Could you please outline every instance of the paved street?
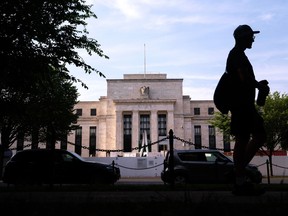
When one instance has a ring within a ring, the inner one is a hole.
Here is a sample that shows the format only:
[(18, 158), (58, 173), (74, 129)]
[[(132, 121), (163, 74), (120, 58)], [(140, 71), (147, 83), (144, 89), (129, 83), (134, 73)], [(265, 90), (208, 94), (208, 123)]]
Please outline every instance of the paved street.
[[(122, 178), (115, 186), (114, 190), (105, 191), (103, 190), (78, 190), (75, 191), (62, 188), (47, 190), (41, 190), (18, 189), (12, 186), (7, 191), (7, 185), (2, 183), (0, 189), (0, 209), (3, 211), (9, 211), (9, 216), (25, 214), (46, 216), (63, 215), (76, 216), (109, 215), (120, 214), (125, 216), (154, 215), (192, 215), (192, 212), (200, 212), (204, 211), (206, 216), (208, 214), (242, 216), (252, 215), (252, 212), (257, 211), (257, 215), (278, 215), (288, 212), (288, 190), (267, 191), (264, 195), (258, 196), (235, 196), (228, 190), (223, 191), (207, 190), (192, 190), (188, 189), (178, 190), (163, 190), (149, 189), (149, 185), (159, 185), (164, 183), (158, 178)], [(276, 177), (271, 178), (271, 184), (287, 184), (288, 178)], [(134, 185), (147, 185), (148, 190), (131, 190)], [(132, 187), (128, 190), (124, 190), (116, 185), (131, 185)], [(265, 177), (263, 185), (267, 186), (267, 180)]]
[(155, 190), (139, 191), (119, 191), (116, 190), (112, 191), (41, 191), (31, 192), (27, 191), (15, 192), (0, 192), (0, 209), (4, 212), (9, 212), (9, 216), (16, 215), (39, 215), (44, 216), (67, 215), (72, 216), (112, 215), (119, 214), (127, 216), (151, 215), (166, 215), (164, 216), (176, 215), (187, 216), (202, 212), (202, 215), (218, 215), (249, 216), (256, 211), (258, 215), (275, 215), (286, 214), (288, 210), (288, 191), (270, 191), (260, 196), (235, 196), (229, 191), (198, 191), (193, 190), (171, 191), (159, 191)]
[[(115, 184), (118, 185), (126, 185), (124, 184), (131, 185), (150, 185), (148, 184), (155, 185), (159, 185), (164, 184), (160, 177), (123, 177)], [(270, 184), (288, 184), (288, 176), (278, 176), (276, 177), (270, 177)], [(269, 179), (265, 177), (264, 176), (262, 183), (264, 184), (268, 184)], [(1, 181), (0, 182), (0, 188), (3, 187), (4, 187), (8, 186)]]

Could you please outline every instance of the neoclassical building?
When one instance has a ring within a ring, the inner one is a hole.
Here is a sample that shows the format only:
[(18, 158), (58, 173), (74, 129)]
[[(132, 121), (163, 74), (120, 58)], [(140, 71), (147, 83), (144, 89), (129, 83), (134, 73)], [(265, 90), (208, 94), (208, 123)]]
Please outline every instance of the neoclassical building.
[[(98, 157), (115, 156), (138, 156), (144, 153), (150, 155), (163, 154), (169, 147), (169, 140), (165, 139), (169, 133), (170, 129), (172, 129), (176, 137), (181, 139), (174, 139), (174, 148), (178, 149), (203, 148), (218, 148), (229, 152), (231, 147), (229, 143), (224, 143), (222, 134), (208, 122), (213, 116), (216, 109), (212, 100), (191, 100), (190, 96), (183, 94), (183, 79), (179, 79), (167, 78), (167, 74), (124, 74), (123, 79), (107, 79), (107, 96), (100, 97), (99, 101), (80, 101), (75, 107), (75, 111), (79, 114), (78, 124), (80, 128), (70, 134), (67, 138), (68, 143), (58, 143), (58, 148), (66, 148), (79, 154), (85, 157), (94, 156)], [(141, 148), (142, 145), (148, 144), (148, 148)]]

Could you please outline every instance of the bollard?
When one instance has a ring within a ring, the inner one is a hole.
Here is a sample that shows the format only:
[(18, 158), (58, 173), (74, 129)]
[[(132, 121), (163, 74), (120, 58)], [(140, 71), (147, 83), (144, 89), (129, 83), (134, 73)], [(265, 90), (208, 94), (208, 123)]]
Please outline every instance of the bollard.
[(112, 164), (113, 170), (115, 173), (115, 161), (113, 159)]
[(269, 161), (267, 158), (266, 162), (267, 172), (267, 176), (268, 184), (270, 184), (270, 178), (269, 165)]
[[(113, 173), (115, 173), (115, 161), (113, 159), (112, 164)], [(115, 185), (115, 183), (112, 184)]]
[(174, 138), (173, 131), (174, 130), (170, 129), (169, 134), (169, 146), (170, 150), (169, 161), (169, 169), (171, 181), (171, 189), (174, 189), (175, 182), (174, 175), (174, 148), (173, 144)]

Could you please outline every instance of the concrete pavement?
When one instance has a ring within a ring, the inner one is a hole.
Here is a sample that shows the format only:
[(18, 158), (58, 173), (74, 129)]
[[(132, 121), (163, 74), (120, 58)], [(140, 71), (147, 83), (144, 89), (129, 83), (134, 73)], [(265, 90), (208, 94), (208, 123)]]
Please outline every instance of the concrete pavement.
[[(33, 215), (50, 216), (65, 215), (74, 216), (114, 215), (119, 214), (127, 216), (162, 215), (168, 216), (173, 215), (179, 215), (183, 216), (194, 215), (199, 212), (202, 215), (217, 215), (226, 216), (255, 215), (254, 211), (259, 215), (276, 215), (283, 214), (288, 212), (288, 190), (268, 191), (264, 194), (260, 196), (235, 196), (228, 190), (225, 191), (193, 190), (188, 189), (179, 191), (170, 190), (158, 190), (132, 191), (131, 189), (126, 191), (116, 185), (151, 184), (164, 184), (158, 177), (156, 178), (123, 178), (116, 184), (114, 189), (109, 191), (97, 190), (80, 190), (75, 191), (66, 189), (61, 187), (56, 190), (38, 190), (30, 191), (24, 188), (19, 190), (13, 186), (10, 186), (12, 191), (0, 189), (0, 208), (2, 212), (8, 212), (9, 216), (16, 215)], [(270, 180), (275, 184), (287, 183), (286, 178), (279, 177), (275, 177)]]
[(287, 214), (288, 208), (288, 191), (270, 191), (260, 196), (235, 196), (229, 191), (192, 191), (188, 190), (182, 191), (118, 191), (83, 191), (71, 192), (67, 191), (35, 192), (29, 192), (25, 191), (14, 193), (16, 192), (0, 192), (0, 208), (2, 212), (8, 212), (9, 216), (16, 215), (35, 215), (48, 216), (67, 215), (71, 216), (114, 215), (118, 214), (127, 216), (162, 215), (168, 216), (173, 215), (179, 215), (184, 216), (201, 214), (202, 215), (241, 216), (254, 215), (271, 215)]

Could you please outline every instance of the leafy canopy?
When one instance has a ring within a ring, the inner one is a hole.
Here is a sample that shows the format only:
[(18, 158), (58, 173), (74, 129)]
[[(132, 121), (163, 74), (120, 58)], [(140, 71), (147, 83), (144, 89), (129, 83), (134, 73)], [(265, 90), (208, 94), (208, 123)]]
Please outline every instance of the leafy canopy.
[[(82, 81), (70, 75), (66, 66), (70, 64), (83, 69), (87, 73), (95, 72), (105, 78), (104, 74), (99, 71), (88, 64), (82, 59), (77, 50), (82, 49), (86, 50), (89, 55), (95, 53), (101, 57), (108, 58), (100, 48), (98, 41), (92, 38), (88, 38), (88, 32), (86, 28), (88, 18), (97, 18), (95, 14), (91, 11), (91, 5), (86, 5), (84, 0), (71, 0), (67, 1), (55, 0), (2, 0), (0, 3), (0, 25), (1, 29), (0, 36), (1, 49), (0, 50), (0, 57), (3, 63), (2, 68), (2, 85), (6, 84), (11, 86), (14, 83), (19, 85), (20, 81), (33, 78), (37, 74), (48, 72), (47, 65), (51, 66), (59, 71), (61, 75), (75, 82), (81, 82), (82, 86), (87, 87)], [(20, 80), (13, 80), (16, 76)]]

